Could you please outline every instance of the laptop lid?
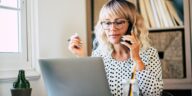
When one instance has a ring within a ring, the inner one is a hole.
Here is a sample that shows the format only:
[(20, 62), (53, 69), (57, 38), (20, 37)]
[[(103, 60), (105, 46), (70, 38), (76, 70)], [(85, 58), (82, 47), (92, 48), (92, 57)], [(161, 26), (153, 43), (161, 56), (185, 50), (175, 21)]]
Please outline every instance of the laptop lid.
[(111, 95), (106, 77), (106, 74), (104, 69), (104, 65), (103, 61), (101, 57), (85, 57), (83, 58), (74, 58), (54, 59), (41, 59), (39, 60), (42, 73), (44, 79), (48, 94), (48, 96), (111, 96)]

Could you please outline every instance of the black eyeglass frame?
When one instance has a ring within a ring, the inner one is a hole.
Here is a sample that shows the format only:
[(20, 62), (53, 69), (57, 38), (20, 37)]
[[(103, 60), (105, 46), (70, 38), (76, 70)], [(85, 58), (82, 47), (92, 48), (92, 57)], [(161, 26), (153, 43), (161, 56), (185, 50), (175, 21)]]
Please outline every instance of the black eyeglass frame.
[[(126, 23), (127, 21), (129, 24), (129, 20), (125, 19), (117, 19), (115, 20), (113, 21), (115, 22), (106, 21), (108, 20), (104, 21), (100, 21), (102, 22), (100, 23), (103, 29), (105, 30), (109, 30), (110, 28), (113, 23), (117, 29), (121, 29), (119, 28), (124, 27), (122, 26), (118, 28), (118, 25), (119, 27), (122, 23), (122, 25)], [(108, 26), (109, 28), (105, 28), (104, 26)], [(102, 25), (105, 24), (107, 25)]]

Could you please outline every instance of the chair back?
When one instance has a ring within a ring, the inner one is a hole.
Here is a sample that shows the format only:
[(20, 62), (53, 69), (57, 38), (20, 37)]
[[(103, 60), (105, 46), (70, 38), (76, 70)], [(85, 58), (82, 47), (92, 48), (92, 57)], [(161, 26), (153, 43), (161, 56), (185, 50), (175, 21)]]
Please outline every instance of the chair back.
[(166, 91), (163, 91), (161, 95), (162, 96), (175, 96), (171, 93)]

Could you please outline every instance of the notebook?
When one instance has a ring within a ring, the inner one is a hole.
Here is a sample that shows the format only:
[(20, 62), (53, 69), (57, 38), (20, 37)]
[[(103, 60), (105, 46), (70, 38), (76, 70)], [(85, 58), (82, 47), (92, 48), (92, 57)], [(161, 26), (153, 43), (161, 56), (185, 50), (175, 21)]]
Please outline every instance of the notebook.
[(48, 94), (48, 96), (111, 96), (110, 90), (108, 84), (104, 67), (104, 65), (103, 61), (101, 57), (85, 57), (81, 58), (74, 58), (54, 59), (41, 59), (39, 60), (40, 66), (45, 84)]

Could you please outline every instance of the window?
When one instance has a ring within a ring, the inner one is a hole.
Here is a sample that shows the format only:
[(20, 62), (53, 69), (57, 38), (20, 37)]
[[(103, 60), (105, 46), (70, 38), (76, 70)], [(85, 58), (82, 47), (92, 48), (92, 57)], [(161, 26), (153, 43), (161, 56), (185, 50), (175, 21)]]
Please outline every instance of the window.
[[(1, 7), (0, 10), (0, 22), (1, 20), (0, 25), (1, 26), (0, 33), (0, 52), (19, 52), (19, 31), (20, 33), (19, 29), (20, 25), (21, 25), (19, 21), (20, 21), (20, 15), (21, 17), (20, 13), (21, 13), (20, 7), (18, 3), (20, 3), (16, 0), (12, 0), (10, 3), (10, 0), (4, 0), (0, 2)], [(10, 37), (11, 38), (6, 38), (6, 37)]]
[[(36, 32), (37, 24), (35, 24), (37, 19), (36, 17), (37, 13), (35, 10), (37, 6), (38, 5), (34, 3), (38, 1), (36, 0), (0, 0), (0, 67), (1, 65), (0, 70), (1, 71), (0, 75), (0, 79), (4, 78), (3, 76), (11, 78), (14, 78), (9, 75), (14, 75), (15, 78), (15, 70), (16, 71), (20, 70), (18, 69), (33, 70), (34, 72), (34, 67), (36, 55), (36, 42), (37, 38), (35, 34)], [(13, 72), (14, 74), (6, 75), (2, 73), (9, 71), (8, 73)], [(33, 29), (33, 34), (32, 32)]]

